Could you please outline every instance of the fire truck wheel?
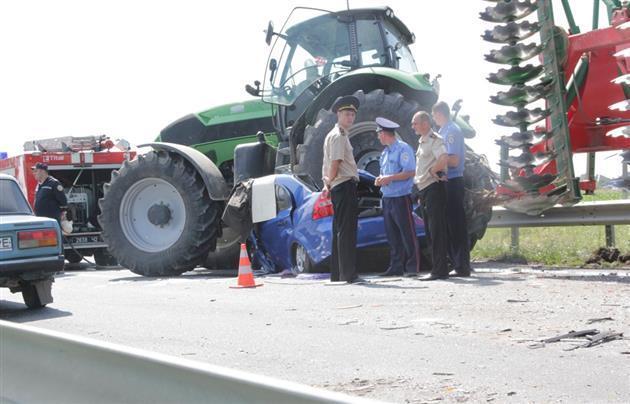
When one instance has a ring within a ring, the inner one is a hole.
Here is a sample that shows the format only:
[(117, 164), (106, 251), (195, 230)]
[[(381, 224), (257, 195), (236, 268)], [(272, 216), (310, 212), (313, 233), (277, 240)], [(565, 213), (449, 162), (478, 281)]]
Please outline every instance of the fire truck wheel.
[(76, 253), (76, 252), (72, 250), (68, 250), (64, 252), (64, 257), (69, 263), (74, 264), (81, 262), (82, 258), (82, 256)]
[(103, 248), (102, 249), (98, 249), (94, 251), (94, 260), (97, 266), (117, 266), (118, 264), (116, 258), (111, 255), (107, 249)]
[(125, 162), (119, 171), (113, 171), (111, 182), (104, 186), (104, 197), (99, 202), (101, 210), (99, 221), (103, 230), (103, 238), (109, 246), (109, 250), (119, 264), (142, 276), (174, 276), (193, 269), (205, 259), (209, 250), (216, 244), (222, 205), (210, 199), (202, 179), (191, 165), (180, 156), (162, 151), (152, 151), (129, 162)]

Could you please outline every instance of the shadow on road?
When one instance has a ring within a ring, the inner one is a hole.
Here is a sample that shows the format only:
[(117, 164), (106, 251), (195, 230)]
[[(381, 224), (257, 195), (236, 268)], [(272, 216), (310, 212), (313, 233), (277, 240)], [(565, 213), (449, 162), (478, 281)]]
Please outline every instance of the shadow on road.
[(71, 312), (61, 310), (50, 307), (46, 307), (32, 310), (27, 308), (24, 304), (6, 301), (0, 301), (0, 319), (17, 323), (24, 323), (34, 321), (71, 316)]
[(195, 270), (187, 272), (178, 276), (171, 276), (149, 277), (133, 274), (129, 276), (118, 278), (110, 279), (109, 282), (115, 282), (128, 281), (137, 282), (156, 281), (174, 279), (202, 279), (225, 278), (233, 278), (237, 276), (237, 272), (233, 270), (208, 270), (204, 268), (200, 268)]
[(593, 282), (616, 283), (621, 283), (630, 284), (630, 276), (624, 276), (606, 275), (594, 276), (590, 275), (586, 276), (572, 275), (556, 275), (550, 274), (548, 275), (539, 275), (538, 278), (543, 279), (552, 279), (561, 280), (578, 281)]

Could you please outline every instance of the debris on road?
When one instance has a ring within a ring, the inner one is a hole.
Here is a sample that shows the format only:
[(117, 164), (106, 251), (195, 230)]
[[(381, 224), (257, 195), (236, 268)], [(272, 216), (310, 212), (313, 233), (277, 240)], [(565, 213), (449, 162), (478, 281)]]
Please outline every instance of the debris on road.
[(362, 304), (358, 304), (356, 305), (341, 306), (335, 308), (337, 309), (340, 310), (348, 309), (359, 308), (363, 306)]
[(348, 320), (341, 320), (337, 322), (337, 325), (348, 325), (358, 323), (358, 320), (356, 319), (352, 319)]
[(528, 300), (511, 299), (510, 299), (509, 300), (508, 298), (507, 303), (526, 303), (530, 301)]
[(611, 317), (602, 317), (600, 318), (595, 318), (589, 319), (587, 320), (587, 324), (592, 324), (598, 322), (608, 321), (612, 321), (615, 320)]
[(586, 329), (588, 330), (575, 331), (571, 331), (568, 333), (542, 340), (539, 342), (528, 346), (529, 348), (534, 349), (545, 347), (547, 343), (564, 342), (581, 343), (585, 341), (587, 342), (564, 350), (568, 351), (580, 348), (587, 348), (599, 345), (604, 343), (623, 338), (623, 332), (607, 331), (601, 332), (596, 329)]
[(603, 262), (611, 263), (616, 262), (625, 263), (630, 262), (630, 254), (622, 254), (618, 248), (606, 247), (602, 247), (593, 252), (593, 254), (584, 262), (587, 264), (601, 264), (603, 260)]
[(413, 326), (410, 324), (400, 324), (402, 325), (390, 324), (392, 325), (380, 326), (378, 327), (382, 330), (393, 330), (410, 328)]
[(595, 335), (591, 337), (586, 336), (589, 341), (582, 345), (578, 345), (573, 347), (566, 350), (574, 350), (580, 348), (589, 348), (595, 346), (600, 345), (604, 343), (623, 338), (623, 332), (607, 331), (605, 332), (600, 332)]

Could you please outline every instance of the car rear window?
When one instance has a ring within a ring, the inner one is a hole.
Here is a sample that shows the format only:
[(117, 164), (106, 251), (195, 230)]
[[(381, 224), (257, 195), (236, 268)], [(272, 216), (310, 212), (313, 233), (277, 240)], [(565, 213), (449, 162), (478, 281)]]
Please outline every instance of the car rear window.
[(30, 207), (20, 188), (14, 181), (6, 179), (0, 179), (0, 214), (4, 215), (11, 214), (32, 214)]

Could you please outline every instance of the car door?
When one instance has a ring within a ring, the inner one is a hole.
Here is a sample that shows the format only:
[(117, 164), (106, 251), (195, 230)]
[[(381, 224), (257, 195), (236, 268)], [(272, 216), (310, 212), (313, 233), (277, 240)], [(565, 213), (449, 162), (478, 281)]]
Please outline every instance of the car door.
[(275, 184), (275, 192), (277, 213), (276, 217), (265, 222), (261, 226), (260, 233), (260, 240), (264, 240), (264, 248), (276, 264), (282, 267), (276, 269), (289, 269), (291, 265), (290, 254), (290, 237), (293, 231), (292, 213), (294, 206), (292, 195), (288, 189), (281, 185)]

